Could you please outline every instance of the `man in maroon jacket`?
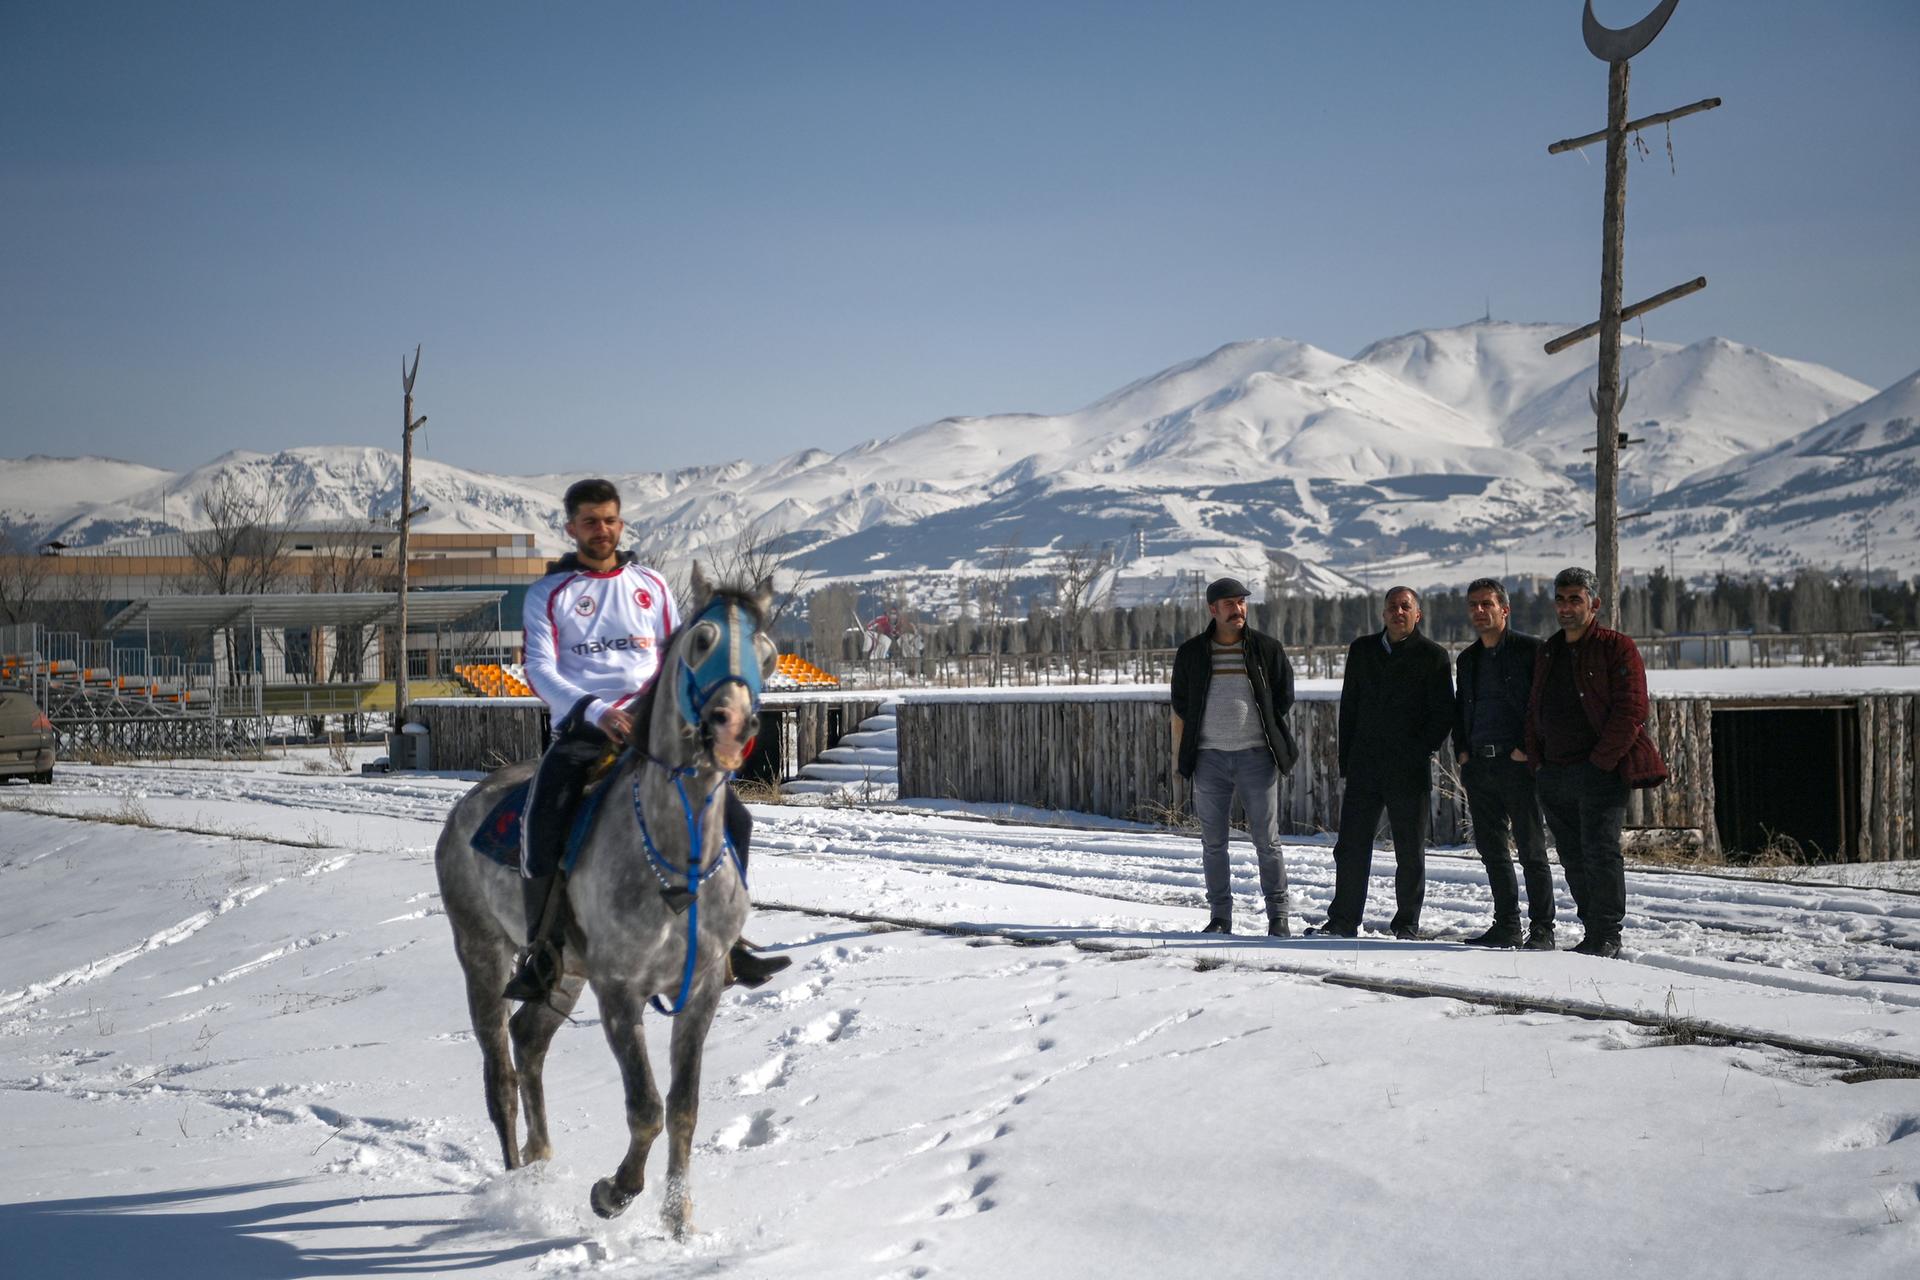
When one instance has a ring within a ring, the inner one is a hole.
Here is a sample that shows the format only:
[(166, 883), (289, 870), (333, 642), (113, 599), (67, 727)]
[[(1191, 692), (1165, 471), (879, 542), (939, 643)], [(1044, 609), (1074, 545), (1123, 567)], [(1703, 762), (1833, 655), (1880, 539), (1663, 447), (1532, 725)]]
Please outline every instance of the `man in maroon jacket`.
[(1597, 624), (1600, 602), (1595, 575), (1583, 568), (1567, 568), (1554, 579), (1555, 610), (1562, 629), (1546, 640), (1536, 661), (1526, 724), (1526, 752), (1536, 771), (1538, 799), (1586, 934), (1574, 951), (1603, 958), (1619, 955), (1626, 887), (1620, 837), (1630, 788), (1658, 785), (1668, 774), (1646, 730), (1649, 705), (1643, 661), (1630, 637)]

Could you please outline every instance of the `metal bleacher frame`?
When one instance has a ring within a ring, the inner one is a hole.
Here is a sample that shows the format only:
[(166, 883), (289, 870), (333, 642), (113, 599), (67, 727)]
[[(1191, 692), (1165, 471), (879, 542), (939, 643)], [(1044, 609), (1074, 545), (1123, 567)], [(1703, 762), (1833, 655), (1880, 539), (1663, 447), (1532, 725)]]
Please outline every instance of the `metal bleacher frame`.
[(112, 640), (53, 631), (36, 622), (0, 627), (0, 683), (27, 690), (54, 726), (60, 755), (67, 758), (101, 755), (153, 756), (230, 753), (258, 746), (262, 735), (261, 684), (257, 678), (241, 682), (220, 682), (211, 663), (191, 663), (141, 647), (117, 647)]

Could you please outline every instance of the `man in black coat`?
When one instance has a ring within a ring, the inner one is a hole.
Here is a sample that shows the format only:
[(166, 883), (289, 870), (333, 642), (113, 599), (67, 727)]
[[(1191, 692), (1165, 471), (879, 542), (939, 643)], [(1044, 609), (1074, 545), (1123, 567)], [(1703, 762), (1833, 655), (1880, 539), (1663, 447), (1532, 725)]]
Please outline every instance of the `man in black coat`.
[[(1492, 927), (1465, 942), (1469, 945), (1551, 951), (1555, 946), (1555, 896), (1540, 806), (1525, 748), (1526, 717), (1540, 639), (1509, 628), (1510, 607), (1503, 583), (1482, 577), (1468, 587), (1469, 620), (1479, 638), (1458, 655), (1453, 745), (1469, 807), (1476, 846), (1485, 866), (1494, 908)], [(1516, 846), (1524, 877), (1530, 926), (1523, 939), (1513, 856)]]
[(1278, 841), (1278, 779), (1294, 765), (1298, 751), (1285, 717), (1294, 700), (1293, 671), (1280, 641), (1246, 626), (1248, 589), (1235, 578), (1221, 578), (1207, 588), (1210, 623), (1203, 632), (1184, 643), (1176, 653), (1171, 685), (1173, 743), (1180, 773), (1192, 781), (1194, 810), (1202, 825), (1203, 869), (1210, 914), (1204, 933), (1232, 933), (1232, 897), (1228, 861), (1229, 816), (1237, 792), (1255, 848), (1270, 936), (1289, 937), (1286, 878)]
[(1335, 891), (1325, 923), (1315, 934), (1356, 937), (1365, 907), (1375, 836), (1383, 809), (1389, 818), (1396, 857), (1396, 911), (1389, 926), (1396, 938), (1416, 938), (1424, 894), (1424, 847), (1429, 827), (1432, 756), (1451, 732), (1454, 712), (1449, 660), (1443, 648), (1417, 631), (1422, 614), (1419, 594), (1408, 586), (1395, 586), (1386, 593), (1382, 630), (1353, 640), (1346, 659), (1339, 715), (1339, 769), (1345, 783), (1335, 855)]

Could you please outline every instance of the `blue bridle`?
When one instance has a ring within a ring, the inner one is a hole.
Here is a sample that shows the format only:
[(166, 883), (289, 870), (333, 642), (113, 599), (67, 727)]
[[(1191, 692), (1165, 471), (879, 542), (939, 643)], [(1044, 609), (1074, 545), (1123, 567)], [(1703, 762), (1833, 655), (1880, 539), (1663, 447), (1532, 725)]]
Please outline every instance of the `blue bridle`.
[(761, 704), (763, 680), (760, 657), (752, 640), (758, 630), (742, 603), (718, 596), (694, 620), (693, 625), (711, 621), (720, 631), (720, 640), (695, 667), (683, 655), (679, 658), (674, 687), (678, 710), (685, 724), (698, 727), (705, 709), (715, 695), (729, 683), (738, 683), (746, 689), (755, 712)]
[[(758, 630), (745, 606), (725, 597), (715, 597), (690, 625), (711, 622), (720, 630), (720, 639), (696, 666), (680, 655), (673, 683), (678, 712), (689, 727), (699, 728), (706, 707), (727, 684), (737, 683), (747, 690), (754, 712), (758, 712), (763, 691), (761, 660), (753, 639)], [(642, 751), (645, 760), (661, 767), (672, 780), (680, 800), (689, 837), (690, 855), (687, 868), (674, 867), (658, 850), (647, 825), (638, 777), (632, 784), (633, 804), (647, 856), (664, 890), (670, 889), (669, 874), (686, 877), (688, 939), (679, 990), (670, 1008), (655, 995), (650, 1002), (657, 1011), (671, 1017), (685, 1008), (696, 968), (699, 893), (704, 879), (719, 868), (703, 866), (700, 860), (705, 824), (723, 791), (717, 786), (697, 812), (687, 792), (684, 780), (694, 772), (689, 766), (672, 767)], [(746, 872), (739, 852), (723, 831), (723, 844), (745, 888)]]

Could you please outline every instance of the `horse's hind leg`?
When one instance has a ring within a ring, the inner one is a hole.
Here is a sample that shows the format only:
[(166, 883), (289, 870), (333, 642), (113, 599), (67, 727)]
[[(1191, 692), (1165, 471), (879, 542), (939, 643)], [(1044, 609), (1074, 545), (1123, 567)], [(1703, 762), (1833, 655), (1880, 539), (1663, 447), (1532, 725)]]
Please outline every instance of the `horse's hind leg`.
[(601, 1009), (604, 1031), (622, 1073), (630, 1142), (627, 1154), (611, 1177), (601, 1179), (593, 1186), (590, 1201), (595, 1213), (606, 1219), (621, 1214), (644, 1187), (644, 1168), (649, 1149), (663, 1128), (661, 1099), (652, 1076), (641, 1023), (644, 999), (629, 986), (595, 983), (595, 993)]
[(522, 1163), (515, 1138), (517, 1079), (510, 1052), (508, 1029), (508, 1004), (502, 994), (510, 969), (510, 958), (501, 948), (456, 946), (465, 976), (471, 1022), (483, 1057), (483, 1074), (488, 1113), (500, 1141), (505, 1169), (514, 1170)]
[(545, 1160), (552, 1154), (547, 1123), (543, 1081), (544, 1059), (557, 1029), (565, 1023), (583, 989), (583, 979), (570, 976), (562, 979), (544, 1002), (530, 1001), (523, 1004), (509, 1022), (519, 1085), (520, 1097), (526, 1119), (527, 1139), (522, 1155), (527, 1164)]
[(668, 1139), (668, 1164), (662, 1213), (663, 1225), (677, 1238), (691, 1230), (692, 1201), (688, 1175), (699, 1104), (699, 1089), (704, 1047), (717, 1004), (720, 986), (717, 981), (709, 985), (709, 994), (696, 999), (676, 1019), (670, 1041), (671, 1078), (666, 1107), (666, 1124)]

